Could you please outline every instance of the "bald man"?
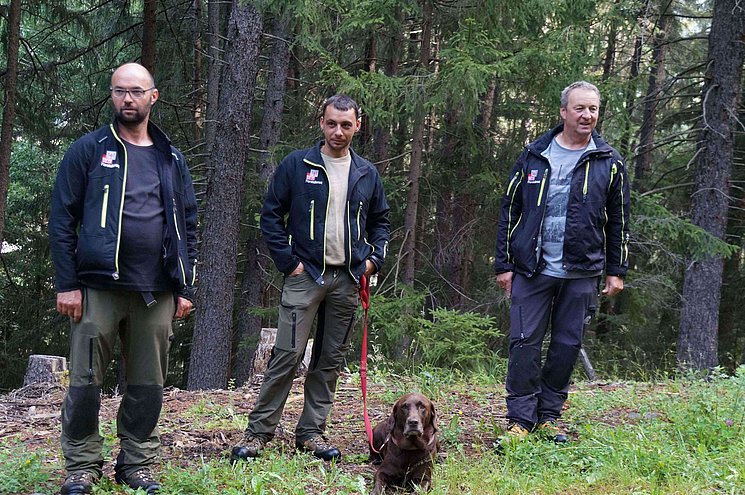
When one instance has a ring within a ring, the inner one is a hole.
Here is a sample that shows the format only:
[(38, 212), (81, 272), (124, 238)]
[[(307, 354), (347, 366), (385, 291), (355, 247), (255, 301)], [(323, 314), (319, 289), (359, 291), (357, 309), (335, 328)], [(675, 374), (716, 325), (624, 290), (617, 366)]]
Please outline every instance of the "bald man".
[(117, 339), (121, 340), (122, 356), (126, 365), (126, 384), (116, 421), (121, 450), (116, 458), (115, 481), (154, 494), (160, 487), (151, 472), (160, 444), (157, 426), (161, 408), (172, 320), (188, 316), (191, 310), (196, 259), (196, 199), (185, 159), (160, 129), (150, 122), (150, 113), (159, 96), (152, 75), (140, 64), (130, 63), (115, 69), (111, 79), (111, 96), (114, 112), (113, 122), (84, 136), (71, 145), (60, 165), (53, 195), (48, 231), (55, 270), (56, 310), (70, 319), (70, 386), (62, 407), (61, 443), (68, 475), (60, 490), (61, 495), (89, 494), (102, 475), (102, 439), (98, 427), (101, 387)]

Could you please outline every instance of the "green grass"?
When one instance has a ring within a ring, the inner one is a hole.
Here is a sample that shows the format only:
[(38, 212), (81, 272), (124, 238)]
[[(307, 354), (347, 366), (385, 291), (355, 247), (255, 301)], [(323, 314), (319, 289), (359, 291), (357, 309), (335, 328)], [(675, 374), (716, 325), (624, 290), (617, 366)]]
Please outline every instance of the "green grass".
[[(466, 396), (479, 404), (503, 400), (501, 385), (481, 376), (477, 386), (452, 373), (421, 372), (403, 382), (401, 376), (384, 377), (396, 391), (390, 393), (392, 401), (400, 389), (419, 389), (435, 397), (440, 417), (441, 439), (448, 453), (446, 461), (435, 466), (433, 494), (473, 494), (538, 495), (656, 494), (737, 495), (745, 493), (745, 367), (734, 376), (717, 376), (708, 381), (683, 378), (655, 383), (623, 382), (602, 388), (579, 382), (573, 391), (564, 417), (574, 440), (561, 447), (535, 438), (507, 448), (500, 456), (490, 447), (500, 418), (482, 418), (469, 426), (471, 438), (481, 439), (473, 445), (462, 442), (466, 426), (456, 398)], [(364, 455), (350, 454), (341, 465), (332, 465), (272, 446), (261, 459), (231, 467), (225, 458), (173, 459), (165, 462), (159, 475), (164, 485), (162, 495), (189, 494), (367, 494), (371, 487), (373, 469), (366, 467)], [(0, 494), (56, 493), (60, 480), (59, 448), (55, 438), (32, 449), (11, 438), (0, 441)], [(245, 419), (228, 408), (204, 400), (195, 404), (186, 414), (202, 430), (214, 430), (222, 425), (242, 429)], [(107, 479), (95, 491), (96, 495), (127, 493)], [(104, 425), (108, 445), (112, 425)]]

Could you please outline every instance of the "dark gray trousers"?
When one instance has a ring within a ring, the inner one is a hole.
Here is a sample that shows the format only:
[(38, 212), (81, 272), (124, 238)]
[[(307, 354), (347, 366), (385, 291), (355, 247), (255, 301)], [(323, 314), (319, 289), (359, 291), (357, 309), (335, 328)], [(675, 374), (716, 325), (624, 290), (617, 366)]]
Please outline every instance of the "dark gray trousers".
[[(572, 373), (580, 350), (585, 329), (596, 311), (598, 295), (598, 277), (575, 279), (562, 279), (538, 274), (530, 278), (516, 274), (512, 282), (510, 340), (508, 369), (506, 383), (507, 396), (506, 400), (508, 420), (531, 430), (537, 423), (560, 418), (563, 405), (567, 398)], [(545, 362), (541, 368), (542, 346), (550, 322), (551, 335)]]
[(249, 422), (246, 433), (268, 441), (273, 437), (291, 388), (297, 367), (302, 361), (314, 319), (318, 316), (311, 360), (304, 386), (304, 408), (295, 431), (296, 439), (302, 442), (317, 434), (325, 433), (327, 420), (334, 398), (338, 378), (345, 354), (348, 350), (355, 311), (359, 303), (358, 287), (345, 268), (327, 268), (323, 286), (316, 283), (306, 272), (285, 278), (280, 305), (277, 338), (255, 406), (249, 416)]

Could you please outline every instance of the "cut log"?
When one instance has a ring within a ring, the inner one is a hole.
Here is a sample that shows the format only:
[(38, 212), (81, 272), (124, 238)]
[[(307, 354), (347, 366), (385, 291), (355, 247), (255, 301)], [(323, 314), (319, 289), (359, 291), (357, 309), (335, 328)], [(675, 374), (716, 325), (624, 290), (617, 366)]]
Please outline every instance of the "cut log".
[[(272, 350), (276, 342), (277, 328), (262, 328), (260, 336), (260, 340), (255, 353), (252, 365), (252, 382), (256, 383), (261, 376), (265, 373), (268, 365)], [(303, 359), (296, 372), (296, 377), (303, 376), (307, 373), (313, 346), (313, 339), (309, 339), (308, 341)]]
[(44, 383), (58, 384), (67, 386), (67, 363), (65, 357), (45, 355), (30, 355), (28, 365), (24, 379), (24, 386), (35, 384)]

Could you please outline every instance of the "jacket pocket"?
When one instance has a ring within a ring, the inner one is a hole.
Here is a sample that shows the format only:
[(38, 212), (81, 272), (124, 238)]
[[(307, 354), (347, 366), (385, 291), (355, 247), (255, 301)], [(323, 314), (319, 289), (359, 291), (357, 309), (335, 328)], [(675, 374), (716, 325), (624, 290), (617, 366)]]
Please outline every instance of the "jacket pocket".
[(363, 206), (363, 201), (359, 201), (359, 206), (357, 211), (356, 220), (357, 236), (357, 240), (359, 241), (361, 237), (361, 224), (360, 220)]
[(100, 228), (106, 228), (106, 222), (108, 206), (109, 194), (110, 187), (107, 183), (103, 188), (103, 194), (101, 211), (100, 222)]
[(309, 211), (309, 238), (311, 241), (314, 240), (314, 227), (315, 205), (315, 200), (311, 200), (310, 202)]

